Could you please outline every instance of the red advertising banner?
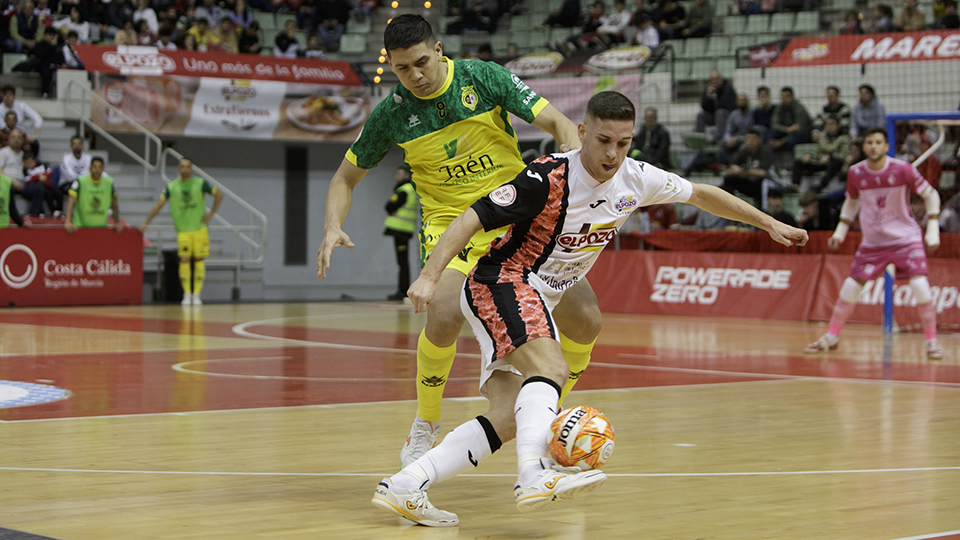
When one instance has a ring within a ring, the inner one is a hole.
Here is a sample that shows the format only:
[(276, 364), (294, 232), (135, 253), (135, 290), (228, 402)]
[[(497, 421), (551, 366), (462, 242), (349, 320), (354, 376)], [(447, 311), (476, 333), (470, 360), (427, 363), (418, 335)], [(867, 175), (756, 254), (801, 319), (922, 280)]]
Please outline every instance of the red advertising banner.
[(247, 54), (232, 54), (216, 52), (176, 51), (161, 51), (155, 47), (135, 46), (110, 46), (76, 45), (75, 48), (87, 71), (125, 75), (207, 77), (246, 80), (261, 80), (297, 83), (348, 86), (361, 86), (360, 79), (348, 63), (317, 59), (293, 59)]
[[(933, 301), (937, 307), (938, 327), (960, 328), (960, 305), (958, 295), (960, 288), (960, 273), (956, 272), (957, 260), (928, 258), (929, 279), (933, 296)], [(853, 257), (841, 255), (826, 255), (822, 275), (817, 290), (814, 304), (810, 314), (810, 320), (826, 321), (830, 319), (842, 283), (849, 275)], [(866, 283), (861, 293), (858, 303), (849, 320), (853, 322), (859, 322), (880, 324), (882, 320), (884, 289), (884, 279), (881, 277)], [(894, 319), (899, 326), (914, 329), (921, 327), (921, 322), (911, 288), (907, 280), (898, 280), (894, 285)]]
[(0, 306), (102, 305), (113, 304), (141, 304), (143, 292), (143, 236), (135, 229), (128, 229), (118, 234), (114, 229), (82, 229), (70, 235), (60, 228), (0, 229)]
[(786, 255), (764, 254), (620, 251), (607, 251), (602, 254), (588, 276), (598, 297), (601, 311), (608, 312), (721, 317), (762, 318), (784, 320), (806, 320), (812, 306), (822, 263), (821, 255)]
[(789, 43), (773, 63), (773, 67), (799, 67), (841, 64), (859, 64), (883, 62), (907, 62), (933, 60), (953, 60), (960, 59), (960, 31), (941, 30), (935, 31), (853, 35), (845, 36), (826, 36), (791, 39)]

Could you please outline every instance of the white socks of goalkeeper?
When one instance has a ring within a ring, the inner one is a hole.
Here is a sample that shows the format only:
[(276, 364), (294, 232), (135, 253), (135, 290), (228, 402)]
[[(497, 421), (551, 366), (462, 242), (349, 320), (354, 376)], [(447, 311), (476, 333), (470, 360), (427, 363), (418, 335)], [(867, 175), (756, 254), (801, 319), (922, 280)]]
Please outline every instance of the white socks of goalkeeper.
[(554, 381), (542, 376), (534, 376), (525, 380), (517, 398), (514, 410), (516, 421), (516, 433), (519, 481), (528, 484), (543, 468), (539, 459), (547, 455), (548, 435), (552, 423), (558, 412), (558, 403), (562, 388)]
[(489, 420), (483, 416), (478, 417), (461, 425), (445, 436), (442, 442), (419, 459), (390, 478), (394, 486), (403, 489), (427, 489), (430, 484), (451, 478), (475, 467), (483, 460), (501, 447), (501, 441)]

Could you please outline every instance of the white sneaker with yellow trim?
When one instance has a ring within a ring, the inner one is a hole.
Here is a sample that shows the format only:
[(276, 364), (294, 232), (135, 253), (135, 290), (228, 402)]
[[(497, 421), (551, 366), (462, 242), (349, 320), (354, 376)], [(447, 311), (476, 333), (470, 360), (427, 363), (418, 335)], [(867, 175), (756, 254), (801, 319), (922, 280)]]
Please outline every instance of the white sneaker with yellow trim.
[(523, 513), (534, 511), (561, 500), (578, 499), (588, 495), (600, 487), (608, 477), (600, 470), (581, 471), (577, 468), (562, 468), (556, 467), (553, 461), (547, 458), (541, 458), (541, 465), (545, 468), (529, 484), (517, 483), (513, 489), (518, 510)]
[(438, 509), (429, 502), (426, 491), (418, 489), (402, 489), (393, 487), (389, 478), (384, 478), (378, 485), (371, 501), (374, 505), (391, 511), (408, 520), (420, 525), (432, 527), (448, 527), (457, 526), (459, 522), (458, 515)]

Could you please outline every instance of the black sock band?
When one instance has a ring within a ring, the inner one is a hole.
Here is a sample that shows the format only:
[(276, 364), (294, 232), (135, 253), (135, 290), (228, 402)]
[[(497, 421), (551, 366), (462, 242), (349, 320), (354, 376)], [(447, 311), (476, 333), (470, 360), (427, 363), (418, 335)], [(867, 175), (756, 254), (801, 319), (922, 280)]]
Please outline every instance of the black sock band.
[(475, 417), (482, 427), (487, 438), (489, 446), (491, 450), (491, 454), (495, 452), (502, 447), (502, 442), (491, 423), (488, 419), (481, 415), (482, 416)]
[(530, 383), (539, 382), (543, 382), (548, 384), (554, 388), (557, 392), (558, 396), (562, 393), (562, 389), (560, 385), (554, 381), (546, 377), (540, 376), (534, 376), (525, 380), (522, 384), (522, 387)]

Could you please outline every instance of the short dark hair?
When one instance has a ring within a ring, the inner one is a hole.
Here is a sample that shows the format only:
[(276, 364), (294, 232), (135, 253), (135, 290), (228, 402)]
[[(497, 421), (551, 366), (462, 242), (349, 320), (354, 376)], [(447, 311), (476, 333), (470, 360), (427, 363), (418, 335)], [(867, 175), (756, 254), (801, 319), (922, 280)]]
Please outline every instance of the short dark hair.
[(790, 94), (792, 96), (794, 95), (794, 91), (792, 87), (788, 86), (785, 86), (781, 88), (781, 93), (786, 92)]
[(839, 95), (841, 94), (839, 86), (831, 85), (827, 87), (827, 90), (833, 90)]
[(171, 29), (166, 26), (164, 26), (159, 28), (158, 33), (158, 37), (171, 37), (173, 33)]
[(78, 33), (74, 30), (70, 30), (67, 34), (67, 39), (71, 38), (71, 37), (79, 39)]
[(256, 31), (260, 29), (260, 25), (258, 21), (254, 20), (246, 27), (249, 29)]
[(888, 137), (886, 129), (881, 127), (873, 127), (868, 129), (864, 132), (863, 137), (865, 139), (871, 135), (876, 134), (881, 134), (883, 137), (885, 142), (888, 142)]
[(22, 153), (22, 160), (32, 159), (36, 160), (36, 155), (31, 151), (27, 151)]
[(432, 28), (427, 20), (417, 14), (404, 14), (393, 18), (391, 22), (385, 28), (383, 37), (384, 47), (387, 51), (410, 48), (420, 43), (425, 43), (430, 47), (436, 42)]
[(4, 119), (8, 116), (12, 114), (16, 118), (18, 118), (18, 116), (16, 112), (12, 110), (10, 110), (4, 115)]
[(768, 192), (767, 197), (768, 199), (773, 198), (783, 199), (783, 192), (778, 189), (770, 189)]
[(104, 162), (103, 158), (99, 157), (93, 157), (91, 160), (91, 166), (93, 162), (100, 162), (102, 166), (103, 164), (104, 166)]
[(761, 92), (765, 92), (769, 95), (770, 91), (769, 87), (765, 86), (761, 86), (757, 88), (757, 92), (758, 94)]
[(762, 140), (762, 135), (761, 130), (758, 129), (754, 127), (747, 130), (746, 135), (754, 135), (761, 138)]
[(832, 120), (840, 124), (841, 121), (840, 116), (835, 113), (830, 113), (825, 116), (825, 121), (828, 120)]
[(615, 91), (603, 91), (592, 96), (587, 105), (586, 112), (586, 116), (596, 118), (602, 120), (621, 120), (635, 122), (636, 118), (636, 111), (634, 105), (627, 97), (620, 93)]
[(862, 84), (857, 88), (861, 90), (865, 89), (873, 96), (875, 97), (876, 93), (874, 88), (872, 85), (868, 84)]
[(82, 137), (78, 135), (75, 135), (70, 138), (70, 140), (71, 144), (73, 140), (77, 140), (78, 139), (82, 141), (83, 141), (83, 139)]
[(956, 8), (957, 4), (956, 0), (945, 0), (943, 3), (944, 7), (952, 7)]
[(58, 33), (56, 29), (52, 27), (48, 27), (44, 29), (44, 35), (57, 35)]
[(0, 87), (0, 94), (5, 94), (9, 92), (16, 94), (16, 90), (14, 86), (9, 84), (7, 84)]

